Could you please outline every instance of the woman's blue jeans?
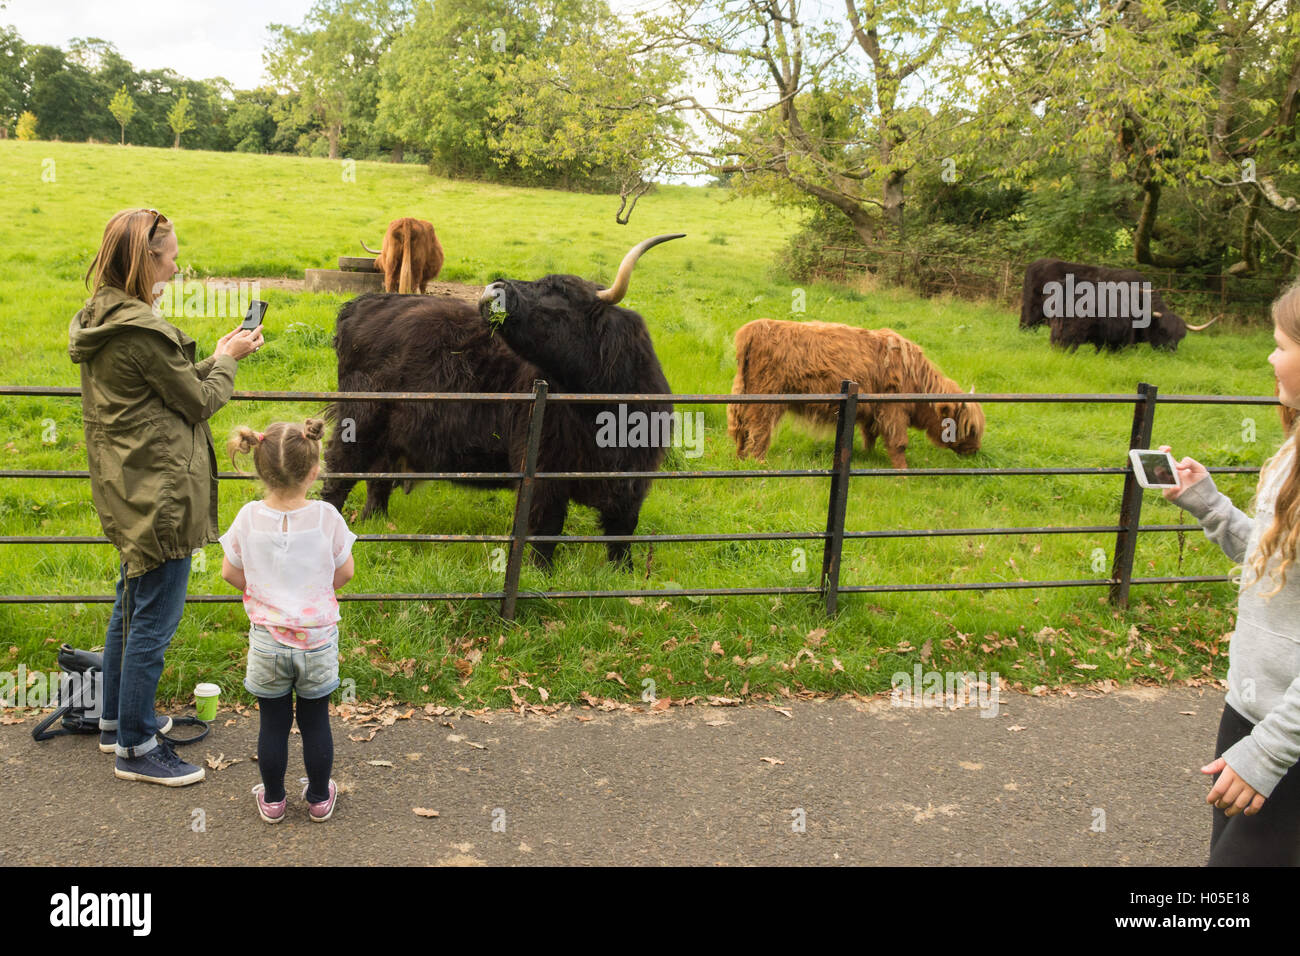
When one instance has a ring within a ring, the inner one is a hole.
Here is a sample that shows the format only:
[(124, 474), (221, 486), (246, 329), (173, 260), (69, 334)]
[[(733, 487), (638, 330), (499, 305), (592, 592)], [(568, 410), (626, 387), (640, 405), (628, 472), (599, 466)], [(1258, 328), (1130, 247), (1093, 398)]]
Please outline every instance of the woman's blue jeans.
[[(165, 654), (182, 616), (191, 566), (191, 556), (167, 561), (142, 575), (127, 579), (126, 566), (122, 563), (113, 610), (107, 630), (104, 653), (104, 700), (100, 728), (117, 730), (117, 756), (130, 758), (147, 753), (156, 747), (155, 699)], [(123, 620), (129, 628), (124, 640)]]

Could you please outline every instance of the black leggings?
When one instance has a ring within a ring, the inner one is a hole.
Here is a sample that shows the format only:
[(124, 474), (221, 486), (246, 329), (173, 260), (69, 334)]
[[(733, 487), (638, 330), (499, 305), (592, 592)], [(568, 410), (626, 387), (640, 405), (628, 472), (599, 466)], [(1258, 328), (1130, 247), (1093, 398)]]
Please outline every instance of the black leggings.
[[(1213, 821), (1208, 866), (1300, 866), (1300, 764), (1290, 768), (1266, 799), (1258, 814), (1246, 816), (1241, 812), (1229, 818), (1220, 808), (1212, 807)], [(1249, 735), (1254, 725), (1225, 703), (1216, 741), (1215, 760), (1239, 740)]]
[[(260, 728), (258, 742), (258, 756), (259, 768), (265, 789), (264, 799), (268, 802), (277, 802), (286, 798), (284, 782), (288, 758), (288, 740), (293, 719), (293, 695), (291, 691), (278, 698), (258, 698), (260, 706)], [(328, 713), (329, 695), (313, 699), (297, 698), (297, 720), (303, 744), (303, 753), (309, 784), (306, 797), (309, 802), (318, 802), (328, 798), (328, 786), (333, 758), (333, 742)]]

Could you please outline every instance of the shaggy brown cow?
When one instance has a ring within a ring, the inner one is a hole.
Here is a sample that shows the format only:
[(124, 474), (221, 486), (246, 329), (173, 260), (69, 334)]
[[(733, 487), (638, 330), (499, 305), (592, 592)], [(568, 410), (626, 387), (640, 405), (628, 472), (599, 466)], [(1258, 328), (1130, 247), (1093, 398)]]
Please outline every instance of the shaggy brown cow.
[(424, 294), (428, 282), (438, 276), (444, 261), (444, 254), (431, 222), (408, 217), (394, 220), (389, 224), (379, 253), (362, 243), (362, 247), (368, 252), (376, 255), (375, 268), (385, 274), (384, 287), (386, 292), (410, 293), (417, 290)]
[[(962, 387), (946, 377), (925, 357), (922, 348), (890, 329), (870, 330), (834, 323), (784, 321), (762, 318), (743, 325), (734, 335), (738, 368), (731, 394), (838, 393), (845, 378), (857, 382), (862, 393), (959, 393)], [(882, 438), (894, 468), (907, 468), (908, 427), (924, 429), (934, 445), (965, 455), (978, 451), (986, 420), (978, 402), (858, 402), (856, 420), (862, 431), (867, 453), (873, 450), (877, 436)], [(808, 403), (804, 404), (728, 404), (728, 432), (736, 444), (738, 457), (764, 459), (776, 424), (788, 408), (818, 423), (834, 423), (838, 412), (835, 404)]]

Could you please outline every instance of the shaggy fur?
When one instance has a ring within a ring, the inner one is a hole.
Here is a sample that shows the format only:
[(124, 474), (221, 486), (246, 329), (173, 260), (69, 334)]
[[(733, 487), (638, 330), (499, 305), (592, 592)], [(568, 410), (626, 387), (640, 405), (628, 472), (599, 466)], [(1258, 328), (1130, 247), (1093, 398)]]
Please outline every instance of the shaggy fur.
[(375, 268), (384, 274), (384, 287), (386, 292), (408, 293), (416, 291), (424, 294), (428, 282), (438, 276), (444, 261), (444, 254), (431, 222), (408, 217), (394, 220), (390, 223), (384, 237), (379, 256), (375, 260)]
[(1146, 341), (1156, 348), (1175, 350), (1188, 331), (1185, 322), (1169, 308), (1158, 291), (1152, 290), (1150, 307), (1152, 314), (1150, 324), (1144, 328), (1133, 328), (1133, 319), (1120, 316), (1085, 318), (1063, 316), (1050, 318), (1044, 314), (1045, 286), (1052, 282), (1064, 283), (1066, 274), (1073, 274), (1076, 282), (1140, 282), (1149, 281), (1139, 270), (1125, 269), (1066, 262), (1058, 259), (1041, 258), (1027, 266), (1022, 292), (1020, 328), (1026, 330), (1045, 324), (1050, 325), (1050, 344), (1074, 351), (1082, 344), (1093, 344), (1097, 353), (1104, 347), (1111, 351)]
[[(552, 393), (670, 393), (644, 321), (637, 312), (596, 300), (597, 284), (573, 276), (553, 275), (534, 282), (507, 280), (493, 284), (508, 317), (495, 330), (488, 320), (490, 308), (450, 299), (382, 294), (367, 294), (345, 304), (339, 312), (334, 342), (339, 364), (338, 385), (342, 391), (531, 392), (536, 379), (546, 379)], [(338, 424), (349, 418), (355, 422), (353, 441), (343, 441), (343, 428), (334, 427), (325, 452), (327, 471), (522, 471), (525, 458), (531, 402), (472, 404), (457, 402), (340, 402), (331, 405), (326, 416)], [(537, 465), (537, 471), (655, 471), (666, 453), (666, 447), (598, 447), (596, 416), (617, 406), (547, 403)], [(652, 481), (647, 478), (574, 481), (544, 479), (535, 483), (529, 520), (531, 534), (561, 535), (570, 499), (596, 509), (606, 534), (632, 534)], [(369, 480), (363, 517), (386, 510), (394, 481)], [(340, 510), (356, 480), (326, 480), (321, 497)], [(632, 566), (629, 543), (607, 544), (609, 559), (625, 568)], [(551, 565), (555, 543), (533, 543), (535, 559), (545, 568)], [(629, 411), (672, 413), (671, 403), (629, 403)], [(517, 487), (517, 481), (465, 481), (471, 487)]]
[[(922, 348), (889, 329), (869, 330), (834, 323), (782, 321), (764, 318), (745, 324), (734, 334), (738, 367), (731, 394), (839, 393), (843, 379), (857, 381), (861, 393), (962, 393), (959, 384), (947, 378), (925, 357)], [(884, 403), (858, 402), (856, 418), (868, 453), (872, 451), (877, 437), (882, 438), (894, 468), (907, 468), (908, 427), (923, 429), (936, 447), (947, 447), (962, 455), (978, 451), (986, 421), (980, 405), (974, 402), (930, 402)], [(839, 408), (832, 404), (728, 404), (728, 431), (736, 445), (738, 457), (764, 460), (777, 422), (788, 409), (817, 423), (835, 423)], [(945, 418), (952, 423), (945, 442)]]

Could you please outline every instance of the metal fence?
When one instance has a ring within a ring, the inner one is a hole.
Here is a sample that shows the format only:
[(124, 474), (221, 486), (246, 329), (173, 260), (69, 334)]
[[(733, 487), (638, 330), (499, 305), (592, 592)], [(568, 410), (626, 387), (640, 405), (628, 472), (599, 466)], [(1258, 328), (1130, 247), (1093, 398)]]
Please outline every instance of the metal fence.
[[(546, 382), (538, 380), (532, 393), (235, 392), (231, 400), (293, 402), (334, 401), (529, 402), (531, 406), (527, 451), (519, 472), (324, 472), (321, 477), (402, 480), (510, 480), (518, 482), (511, 533), (503, 535), (440, 534), (361, 534), (362, 542), (500, 543), (510, 545), (501, 591), (480, 592), (372, 593), (339, 595), (342, 601), (498, 601), (502, 617), (513, 621), (519, 599), (562, 599), (728, 595), (817, 594), (829, 615), (835, 615), (841, 594), (1107, 586), (1111, 603), (1126, 607), (1131, 585), (1228, 582), (1229, 576), (1134, 577), (1132, 572), (1138, 533), (1196, 531), (1200, 525), (1140, 525), (1142, 492), (1125, 457), (1123, 466), (1016, 468), (851, 468), (857, 403), (973, 401), (984, 403), (1113, 403), (1134, 405), (1127, 449), (1150, 448), (1157, 403), (1189, 405), (1278, 405), (1273, 396), (1158, 395), (1156, 386), (1140, 382), (1135, 394), (859, 394), (857, 382), (843, 381), (841, 393), (756, 395), (550, 394)], [(594, 471), (538, 472), (536, 467), (546, 409), (550, 403), (610, 404), (618, 402), (669, 402), (678, 404), (779, 403), (834, 403), (839, 407), (830, 469), (740, 469), (709, 471), (598, 472)], [(734, 533), (594, 535), (536, 535), (528, 533), (527, 515), (537, 481), (589, 479), (643, 477), (656, 479), (829, 478), (825, 530)], [(822, 540), (822, 569), (816, 586), (657, 589), (520, 591), (518, 581), (527, 542), (604, 543), (767, 541), (775, 540)], [(1045, 476), (1050, 475), (1124, 475), (1117, 524), (1080, 526), (1037, 526), (845, 531), (845, 522), (850, 479), (880, 477), (919, 479), (940, 476)], [(1111, 534), (1117, 535), (1110, 577), (1093, 579), (914, 584), (841, 584), (842, 543), (859, 540), (1015, 534)], [(114, 602), (114, 595), (0, 595), (0, 604)], [(107, 537), (4, 535), (0, 544), (68, 545), (109, 543)], [(80, 396), (80, 388), (0, 385), (0, 396)], [(88, 471), (0, 470), (0, 478), (88, 479)], [(240, 595), (187, 595), (187, 603), (237, 602)], [(1258, 466), (1210, 466), (1210, 474), (1254, 474)], [(250, 480), (248, 474), (219, 474), (221, 480)]]

